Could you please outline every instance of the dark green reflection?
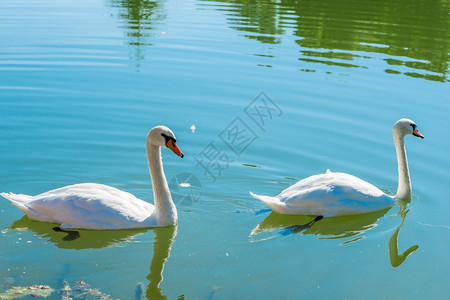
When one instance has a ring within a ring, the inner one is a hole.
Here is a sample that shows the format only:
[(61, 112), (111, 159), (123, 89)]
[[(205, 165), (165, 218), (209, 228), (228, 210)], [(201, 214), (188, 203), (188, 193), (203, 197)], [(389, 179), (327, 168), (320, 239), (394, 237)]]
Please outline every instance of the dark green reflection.
[[(162, 228), (119, 230), (70, 230), (69, 234), (65, 231), (54, 230), (55, 224), (31, 220), (26, 215), (22, 218), (14, 222), (10, 227), (10, 229), (20, 230), (24, 231), (29, 230), (42, 237), (46, 238), (58, 247), (64, 249), (75, 249), (79, 250), (86, 249), (95, 248), (99, 249), (107, 247), (111, 247), (123, 242), (130, 240), (136, 236), (152, 229), (154, 233), (153, 255), (150, 265), (150, 272), (146, 278), (149, 282), (144, 296), (148, 299), (168, 299), (162, 293), (160, 286), (163, 279), (163, 275), (164, 265), (170, 255), (172, 245), (177, 233), (177, 225)], [(68, 238), (72, 235), (76, 232), (76, 238)], [(143, 298), (143, 294), (136, 298)], [(179, 299), (185, 298), (180, 295)]]
[[(350, 238), (341, 244), (346, 244), (357, 241), (364, 237), (365, 232), (377, 226), (376, 222), (388, 212), (390, 208), (366, 214), (349, 216), (325, 218), (319, 220), (309, 216), (284, 215), (272, 212), (259, 224), (251, 231), (251, 237), (266, 231), (281, 230), (281, 234), (285, 235), (290, 234), (296, 234), (305, 235), (312, 234), (322, 239), (335, 239)], [(399, 255), (398, 248), (398, 236), (406, 218), (406, 216), (409, 211), (407, 207), (408, 201), (399, 201), (400, 210), (398, 214), (402, 219), (401, 223), (396, 229), (390, 239), (389, 244), (389, 253), (391, 265), (396, 268), (401, 265), (409, 255), (420, 247), (417, 245), (412, 246)]]
[(409, 200), (400, 202), (400, 212), (397, 214), (400, 215), (402, 219), (401, 224), (397, 228), (394, 233), (391, 237), (389, 243), (389, 254), (392, 267), (397, 267), (401, 265), (405, 261), (407, 257), (420, 247), (417, 245), (412, 246), (402, 253), (400, 255), (398, 252), (398, 237), (400, 230), (405, 222), (406, 216), (409, 211), (407, 207)]
[(167, 227), (153, 229), (155, 235), (154, 240), (153, 257), (150, 266), (150, 272), (147, 278), (149, 282), (146, 294), (147, 299), (167, 299), (167, 296), (162, 295), (161, 289), (159, 286), (163, 279), (163, 275), (164, 265), (170, 255), (171, 247), (176, 236), (177, 232), (177, 225)]
[[(448, 81), (450, 40), (449, 21), (449, 2), (444, 0), (421, 1), (417, 0), (378, 0), (370, 1), (348, 0), (344, 1), (326, 0), (321, 1), (309, 0), (252, 1), (242, 0), (215, 1), (203, 0), (209, 7), (223, 11), (226, 15), (230, 27), (243, 32), (243, 36), (270, 44), (281, 44), (285, 36), (294, 36), (300, 49), (298, 58), (301, 71), (314, 71), (318, 68), (303, 68), (305, 62), (346, 68), (365, 67), (361, 59), (383, 59), (386, 65), (385, 72), (392, 74), (402, 74), (408, 76), (443, 82)], [(227, 5), (216, 5), (217, 2), (227, 3)]]
[[(346, 238), (361, 235), (368, 230), (376, 226), (376, 222), (391, 208), (386, 209), (366, 214), (359, 215), (325, 218), (316, 222), (311, 226), (302, 231), (298, 232), (303, 235), (313, 234), (321, 238), (331, 239)], [(307, 224), (312, 221), (315, 217), (307, 216), (284, 215), (273, 212), (252, 230), (252, 236), (267, 231), (272, 231), (272, 230), (298, 226), (300, 224)]]
[[(282, 6), (274, 2), (270, 1), (256, 0), (258, 1), (246, 1), (238, 0), (224, 1), (204, 0), (205, 4), (199, 6), (205, 8), (210, 7), (222, 11), (226, 14), (229, 27), (241, 31), (245, 37), (251, 39), (270, 44), (280, 44), (282, 35), (285, 34), (285, 29), (280, 18), (283, 13)], [(221, 2), (229, 4), (227, 5), (216, 5)], [(211, 5), (207, 4), (212, 1)]]
[(131, 55), (133, 60), (139, 61), (145, 59), (145, 52), (143, 46), (152, 46), (150, 39), (155, 35), (161, 34), (161, 32), (157, 30), (157, 26), (164, 20), (166, 19), (166, 14), (164, 9), (161, 4), (161, 1), (143, 0), (110, 0), (109, 6), (118, 9), (118, 16), (122, 23), (121, 27), (124, 29), (128, 44), (133, 47), (134, 51)]
[(128, 241), (138, 235), (148, 231), (148, 229), (107, 230), (71, 230), (68, 232), (55, 231), (53, 228), (59, 224), (57, 224), (35, 221), (25, 216), (14, 222), (10, 227), (11, 229), (22, 230), (30, 230), (38, 235), (47, 239), (58, 247), (64, 249), (75, 249), (79, 250), (86, 249), (98, 249), (115, 246), (120, 243)]

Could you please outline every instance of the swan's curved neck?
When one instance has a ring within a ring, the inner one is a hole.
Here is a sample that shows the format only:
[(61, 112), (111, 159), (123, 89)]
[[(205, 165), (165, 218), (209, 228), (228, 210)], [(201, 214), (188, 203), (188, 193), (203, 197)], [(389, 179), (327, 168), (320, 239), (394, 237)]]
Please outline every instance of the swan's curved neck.
[(398, 165), (398, 185), (397, 192), (395, 197), (399, 199), (411, 198), (411, 186), (410, 177), (407, 159), (403, 136), (399, 135), (395, 131), (393, 135), (396, 150)]
[(150, 173), (154, 195), (155, 210), (154, 214), (156, 217), (158, 226), (169, 226), (177, 223), (177, 213), (175, 205), (172, 200), (169, 188), (164, 174), (160, 147), (147, 142), (147, 156)]

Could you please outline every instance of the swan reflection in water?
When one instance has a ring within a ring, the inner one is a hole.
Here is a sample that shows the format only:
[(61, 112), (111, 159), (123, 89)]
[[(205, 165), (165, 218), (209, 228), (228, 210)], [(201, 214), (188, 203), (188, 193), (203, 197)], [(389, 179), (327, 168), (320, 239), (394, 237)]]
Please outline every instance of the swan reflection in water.
[(55, 244), (58, 248), (65, 249), (74, 249), (78, 250), (87, 249), (98, 249), (112, 247), (124, 242), (134, 239), (135, 237), (148, 231), (150, 228), (139, 229), (117, 230), (108, 230), (104, 231), (92, 230), (64, 230), (54, 226), (58, 226), (56, 224), (36, 221), (29, 219), (26, 215), (20, 219), (14, 222), (9, 228), (21, 231), (26, 231), (28, 230), (43, 238), (47, 238), (51, 243)]
[(396, 229), (394, 233), (391, 237), (389, 243), (389, 252), (391, 265), (394, 267), (398, 267), (405, 261), (407, 257), (420, 247), (417, 245), (412, 246), (405, 251), (401, 254), (398, 253), (398, 237), (400, 230), (405, 222), (407, 213), (409, 212), (409, 208), (406, 205), (410, 202), (406, 200), (399, 202), (400, 206), (400, 210), (397, 216), (400, 215), (402, 219), (401, 223)]
[(146, 279), (149, 281), (146, 294), (147, 299), (167, 299), (167, 296), (163, 296), (161, 289), (159, 286), (163, 279), (163, 275), (164, 265), (170, 255), (171, 248), (177, 233), (177, 225), (173, 225), (168, 227), (155, 228), (154, 231), (155, 236), (154, 238), (153, 257), (150, 266), (150, 272)]
[[(377, 226), (377, 221), (391, 209), (387, 208), (382, 210), (366, 214), (358, 215), (324, 218), (318, 217), (314, 218), (310, 216), (284, 215), (272, 212), (260, 223), (251, 231), (250, 238), (262, 233), (281, 229), (278, 234), (284, 235), (297, 234), (306, 235), (310, 234), (315, 235), (320, 239), (348, 239), (341, 244), (346, 244), (357, 241), (364, 238), (364, 233)], [(389, 253), (391, 265), (396, 268), (403, 263), (409, 255), (420, 247), (417, 245), (412, 246), (400, 255), (398, 251), (398, 235), (406, 219), (406, 216), (409, 211), (408, 204), (411, 199), (399, 201), (399, 212), (396, 216), (400, 216), (402, 220), (400, 225), (396, 229), (390, 239), (389, 244)]]
[(177, 233), (177, 226), (173, 225), (168, 227), (135, 229), (98, 231), (96, 230), (64, 230), (54, 227), (58, 224), (47, 223), (32, 220), (25, 216), (15, 222), (8, 228), (23, 231), (32, 231), (38, 236), (46, 239), (61, 249), (74, 249), (78, 250), (87, 249), (98, 249), (112, 247), (116, 246), (122, 243), (131, 241), (138, 236), (150, 230), (154, 231), (153, 256), (150, 265), (150, 272), (146, 278), (149, 282), (146, 291), (144, 292), (145, 287), (141, 284), (136, 291), (136, 295), (138, 299), (144, 298), (151, 299), (166, 299), (167, 297), (163, 295), (160, 286), (163, 279), (163, 275), (164, 265), (170, 255), (171, 248)]

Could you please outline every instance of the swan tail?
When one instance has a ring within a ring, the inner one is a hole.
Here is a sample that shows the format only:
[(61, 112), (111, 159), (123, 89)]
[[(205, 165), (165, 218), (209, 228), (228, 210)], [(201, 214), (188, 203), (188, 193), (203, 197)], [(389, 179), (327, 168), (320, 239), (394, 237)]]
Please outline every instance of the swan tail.
[(7, 193), (0, 193), (0, 195), (10, 201), (15, 205), (23, 205), (27, 203), (33, 199), (33, 197), (28, 195), (21, 194)]
[(257, 195), (251, 192), (249, 192), (253, 197), (261, 201), (274, 211), (279, 212), (285, 211), (282, 209), (286, 207), (284, 203), (281, 202), (279, 198), (270, 196), (261, 195)]
[(23, 194), (5, 193), (0, 193), (1, 196), (8, 200), (15, 206), (18, 208), (27, 215), (31, 217), (36, 215), (40, 215), (41, 214), (27, 205), (33, 198), (32, 196), (27, 195)]
[(257, 195), (251, 192), (249, 192), (251, 196), (252, 196), (257, 199), (265, 203), (266, 204), (275, 202), (279, 202), (279, 199), (276, 197), (267, 196), (263, 195)]

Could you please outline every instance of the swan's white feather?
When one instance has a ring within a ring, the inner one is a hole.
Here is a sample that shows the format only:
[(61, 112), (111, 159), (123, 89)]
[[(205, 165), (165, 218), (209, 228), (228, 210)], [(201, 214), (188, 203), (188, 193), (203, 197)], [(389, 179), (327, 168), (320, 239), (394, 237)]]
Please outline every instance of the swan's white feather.
[(155, 210), (153, 205), (137, 198), (131, 194), (106, 185), (91, 183), (82, 183), (64, 187), (46, 192), (35, 196), (22, 195), (18, 195), (10, 193), (2, 193), (1, 195), (9, 200), (31, 218), (39, 221), (57, 223), (63, 228), (106, 229), (119, 229), (128, 228), (151, 227), (156, 226), (156, 218), (151, 217)]
[(371, 184), (356, 177), (345, 173), (333, 173), (328, 170), (327, 173), (312, 176), (302, 180), (284, 190), (275, 197), (256, 195), (251, 193), (254, 197), (262, 201), (274, 211), (283, 214), (306, 215), (321, 215), (326, 217), (348, 215), (361, 214), (379, 210), (390, 206), (393, 202), (393, 198), (385, 194), (379, 189)]

